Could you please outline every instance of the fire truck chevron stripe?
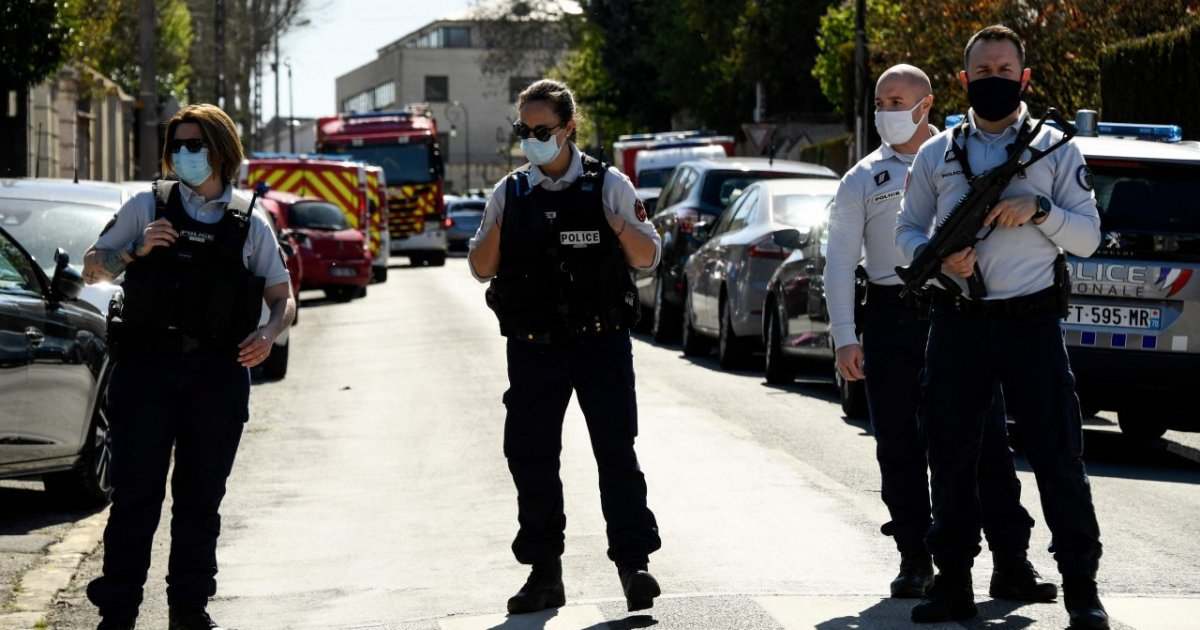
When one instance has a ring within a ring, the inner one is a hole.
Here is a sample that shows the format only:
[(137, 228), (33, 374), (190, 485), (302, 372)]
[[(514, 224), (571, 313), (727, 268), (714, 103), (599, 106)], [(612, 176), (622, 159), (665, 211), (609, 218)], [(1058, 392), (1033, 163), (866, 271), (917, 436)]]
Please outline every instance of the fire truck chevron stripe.
[(287, 171), (283, 169), (278, 169), (268, 174), (263, 180), (272, 188), (276, 188), (278, 183), (287, 173)]
[(300, 189), (304, 178), (304, 172), (299, 170), (293, 171), (289, 171), (285, 169), (279, 170), (287, 175), (277, 189), (282, 191), (304, 196), (304, 191)]
[(328, 184), (331, 190), (337, 195), (343, 210), (350, 212), (354, 212), (358, 206), (358, 198), (354, 193), (353, 188), (348, 188), (343, 179), (336, 174), (328, 171), (322, 171), (319, 174), (321, 180)]

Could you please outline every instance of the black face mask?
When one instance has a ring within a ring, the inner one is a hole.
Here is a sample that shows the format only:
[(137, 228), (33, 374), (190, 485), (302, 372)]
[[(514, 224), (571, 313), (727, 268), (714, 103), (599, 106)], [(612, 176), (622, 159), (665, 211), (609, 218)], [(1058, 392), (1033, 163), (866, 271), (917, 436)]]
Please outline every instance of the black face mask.
[(1001, 77), (988, 77), (969, 82), (967, 88), (969, 102), (976, 115), (987, 121), (994, 122), (1002, 120), (1014, 112), (1020, 105), (1022, 88), (1021, 82)]

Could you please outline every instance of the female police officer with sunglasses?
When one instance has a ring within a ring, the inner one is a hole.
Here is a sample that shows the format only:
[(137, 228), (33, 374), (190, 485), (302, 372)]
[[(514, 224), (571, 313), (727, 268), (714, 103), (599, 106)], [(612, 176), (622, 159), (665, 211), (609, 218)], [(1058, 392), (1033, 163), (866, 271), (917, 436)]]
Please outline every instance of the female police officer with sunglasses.
[(647, 488), (634, 451), (637, 417), (629, 328), (635, 323), (638, 302), (629, 267), (651, 269), (659, 262), (660, 242), (628, 178), (579, 151), (575, 146), (576, 110), (573, 94), (561, 83), (542, 79), (527, 88), (518, 98), (519, 121), (513, 125), (529, 163), (497, 183), (476, 237), (472, 240), (469, 261), (472, 273), (481, 280), (491, 280), (487, 301), (499, 317), (501, 332), (506, 337), (510, 387), (503, 397), (507, 410), (503, 448), (518, 492), (519, 530), (512, 547), (519, 563), (533, 565), (528, 581), (508, 603), (509, 613), (525, 613), (565, 604), (561, 563), (566, 523), (559, 469), (562, 423), (573, 390), (585, 417), (599, 470), (602, 510), (607, 523), (608, 557), (616, 563), (629, 611), (650, 608), (661, 589), (647, 570), (649, 554), (661, 547), (655, 518), (647, 506)]
[[(251, 213), (253, 202), (233, 193), (231, 184), (244, 158), (235, 125), (223, 111), (212, 105), (190, 105), (168, 121), (162, 167), (178, 179), (155, 181), (154, 192), (140, 193), (124, 205), (85, 257), (85, 278), (91, 283), (124, 274), (124, 303), (110, 321), (111, 352), (117, 360), (107, 389), (112, 413), (113, 502), (106, 530), (103, 575), (89, 585), (88, 596), (101, 610), (100, 630), (132, 630), (140, 603), (162, 505), (168, 469), (174, 449), (172, 539), (167, 582), (171, 630), (210, 630), (218, 627), (205, 611), (208, 598), (216, 593), (216, 544), (220, 526), (218, 510), (248, 413), (249, 371), (268, 357), (275, 338), (294, 317), (295, 305), (274, 233), (265, 220)], [(264, 298), (271, 311), (270, 321), (258, 328)]]

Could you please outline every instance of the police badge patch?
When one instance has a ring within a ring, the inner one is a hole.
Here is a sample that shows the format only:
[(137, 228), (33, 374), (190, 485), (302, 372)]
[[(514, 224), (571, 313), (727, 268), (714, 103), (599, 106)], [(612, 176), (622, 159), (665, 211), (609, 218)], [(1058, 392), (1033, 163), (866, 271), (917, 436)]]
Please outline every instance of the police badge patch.
[(890, 172), (885, 170), (874, 175), (874, 180), (877, 186), (880, 186), (890, 181)]
[(647, 221), (647, 212), (643, 203), (639, 198), (635, 203), (635, 214), (638, 220), (642, 222)]
[(1080, 166), (1077, 170), (1076, 175), (1077, 183), (1086, 191), (1091, 192), (1094, 187), (1092, 174), (1089, 167), (1085, 164)]

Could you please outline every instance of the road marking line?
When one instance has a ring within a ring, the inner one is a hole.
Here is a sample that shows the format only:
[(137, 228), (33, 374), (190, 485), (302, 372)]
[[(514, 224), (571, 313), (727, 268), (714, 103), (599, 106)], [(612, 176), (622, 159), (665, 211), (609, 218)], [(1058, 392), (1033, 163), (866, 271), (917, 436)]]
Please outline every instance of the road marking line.
[(440, 630), (579, 630), (603, 624), (607, 621), (597, 606), (571, 606), (523, 615), (509, 616), (502, 614), (497, 614), (468, 617), (443, 619), (439, 621)]
[(1136, 628), (1160, 630), (1193, 630), (1197, 628), (1200, 617), (1200, 598), (1120, 597), (1106, 597), (1102, 595), (1102, 600), (1110, 616), (1121, 623)]

